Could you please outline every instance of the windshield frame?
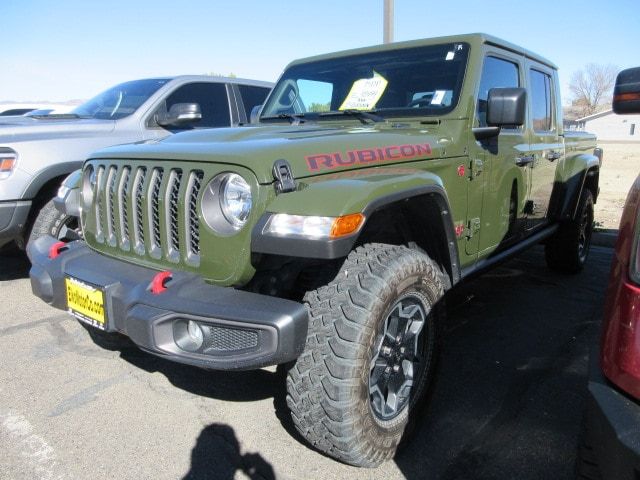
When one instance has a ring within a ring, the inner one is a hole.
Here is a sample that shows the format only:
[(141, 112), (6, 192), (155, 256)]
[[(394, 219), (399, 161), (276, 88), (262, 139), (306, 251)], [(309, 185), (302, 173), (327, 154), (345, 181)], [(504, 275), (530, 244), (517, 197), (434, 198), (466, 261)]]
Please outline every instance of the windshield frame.
[[(363, 113), (372, 114), (383, 118), (422, 117), (439, 117), (450, 114), (457, 109), (461, 102), (471, 57), (471, 43), (464, 41), (456, 41), (421, 45), (392, 50), (376, 50), (371, 52), (325, 58), (306, 62), (294, 63), (285, 69), (267, 98), (258, 120), (268, 122), (285, 120), (288, 114), (310, 121), (315, 121), (323, 119), (332, 120), (346, 118), (357, 120), (355, 116), (345, 113), (345, 109), (332, 109), (320, 111), (309, 110), (275, 114), (267, 113), (274, 102), (277, 95), (281, 95), (280, 91), (281, 85), (285, 82), (297, 82), (302, 79), (321, 81), (317, 79), (313, 79), (311, 75), (303, 76), (304, 70), (313, 67), (319, 69), (326, 68), (333, 63), (349, 64), (354, 61), (362, 62), (363, 58), (372, 57), (371, 63), (375, 63), (376, 57), (402, 52), (408, 52), (407, 55), (415, 54), (428, 49), (462, 46), (463, 52), (462, 64), (459, 68), (454, 89), (451, 95), (451, 104), (444, 108), (416, 107), (380, 107), (374, 104), (373, 108), (357, 110)], [(291, 103), (292, 107), (299, 99), (299, 90), (297, 96)], [(301, 71), (297, 77), (291, 74)]]

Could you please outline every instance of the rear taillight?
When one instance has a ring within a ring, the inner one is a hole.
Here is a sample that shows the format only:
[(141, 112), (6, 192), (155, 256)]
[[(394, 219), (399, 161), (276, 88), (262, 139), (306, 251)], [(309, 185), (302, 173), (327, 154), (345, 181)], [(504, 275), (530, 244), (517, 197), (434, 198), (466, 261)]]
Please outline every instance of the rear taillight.
[(640, 256), (639, 252), (640, 246), (640, 221), (638, 221), (638, 217), (636, 217), (635, 222), (633, 238), (631, 245), (631, 251), (629, 261), (629, 277), (631, 281), (637, 285), (640, 285)]
[(601, 363), (603, 372), (608, 379), (630, 395), (640, 399), (640, 240), (640, 222), (638, 218), (640, 202), (640, 177), (638, 177), (628, 196), (622, 217), (607, 291), (601, 350)]

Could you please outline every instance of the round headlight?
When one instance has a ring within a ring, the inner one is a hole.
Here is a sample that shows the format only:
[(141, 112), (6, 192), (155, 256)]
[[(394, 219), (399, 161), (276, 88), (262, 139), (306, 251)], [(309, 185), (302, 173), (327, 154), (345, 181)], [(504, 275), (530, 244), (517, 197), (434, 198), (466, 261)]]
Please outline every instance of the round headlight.
[(250, 187), (246, 181), (239, 175), (235, 174), (228, 174), (222, 183), (222, 194), (220, 198), (222, 212), (228, 222), (237, 228), (241, 228), (246, 222), (249, 216), (252, 204), (252, 197)]
[(202, 214), (208, 226), (221, 235), (232, 235), (242, 228), (248, 220), (252, 206), (252, 195), (250, 186), (242, 176), (234, 173), (224, 173), (215, 177), (207, 186), (202, 199)]

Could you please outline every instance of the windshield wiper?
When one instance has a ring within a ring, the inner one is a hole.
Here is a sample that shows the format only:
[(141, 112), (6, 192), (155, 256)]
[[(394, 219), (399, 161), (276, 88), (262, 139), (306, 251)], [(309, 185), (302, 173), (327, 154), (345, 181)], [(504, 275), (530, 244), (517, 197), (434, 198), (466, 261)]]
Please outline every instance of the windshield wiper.
[(345, 110), (325, 112), (320, 114), (320, 116), (339, 116), (341, 115), (352, 116), (359, 120), (363, 124), (367, 124), (380, 122), (384, 122), (386, 119), (379, 115), (376, 115), (374, 110), (369, 111), (365, 111), (353, 109), (345, 109)]
[(274, 116), (270, 116), (260, 117), (260, 120), (281, 119), (287, 119), (292, 124), (297, 125), (301, 123), (304, 123), (304, 119), (305, 115), (301, 113), (299, 114), (280, 113)]
[(51, 114), (37, 115), (33, 115), (29, 116), (32, 118), (39, 119), (70, 119), (87, 118), (74, 113), (62, 113), (58, 114)]

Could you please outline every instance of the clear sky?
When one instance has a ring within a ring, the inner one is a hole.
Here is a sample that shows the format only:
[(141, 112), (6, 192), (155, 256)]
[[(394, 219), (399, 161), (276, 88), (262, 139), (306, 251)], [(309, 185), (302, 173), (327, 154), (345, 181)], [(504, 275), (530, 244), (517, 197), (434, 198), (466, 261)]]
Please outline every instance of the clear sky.
[[(0, 100), (42, 100), (59, 101), (88, 98), (116, 83), (137, 78), (174, 74), (233, 73), (240, 77), (274, 80), (290, 60), (311, 55), (382, 43), (382, 0), (172, 0), (0, 0), (3, 40), (0, 48), (3, 72), (0, 76)], [(622, 68), (640, 65), (640, 0), (457, 0), (444, 2), (429, 0), (395, 0), (395, 41), (481, 31), (501, 37), (547, 57), (559, 66), (565, 104), (568, 96), (567, 84), (572, 72), (590, 62), (611, 63)]]

